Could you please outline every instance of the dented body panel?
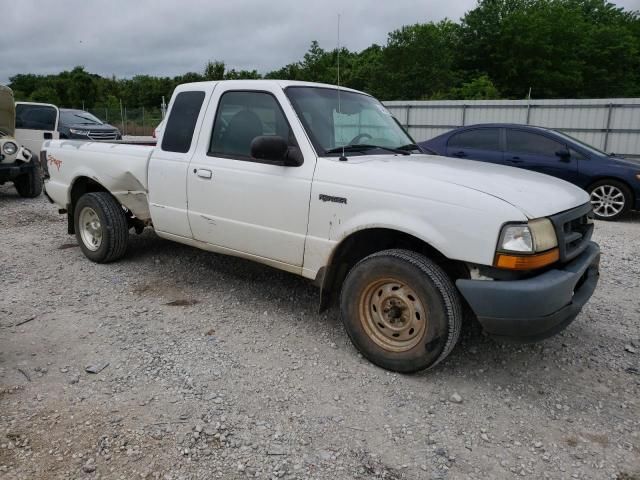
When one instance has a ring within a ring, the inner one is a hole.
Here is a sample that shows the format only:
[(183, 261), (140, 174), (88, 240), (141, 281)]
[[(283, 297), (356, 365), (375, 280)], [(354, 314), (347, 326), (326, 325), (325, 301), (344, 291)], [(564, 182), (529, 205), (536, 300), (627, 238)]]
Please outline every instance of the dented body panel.
[(74, 183), (81, 178), (88, 178), (96, 182), (113, 194), (115, 198), (138, 218), (145, 222), (151, 220), (148, 199), (147, 174), (148, 162), (154, 147), (93, 142), (87, 142), (68, 140), (46, 141), (43, 147), (47, 152), (47, 166), (50, 177), (46, 183), (47, 194), (56, 203), (64, 208), (71, 203), (71, 193)]

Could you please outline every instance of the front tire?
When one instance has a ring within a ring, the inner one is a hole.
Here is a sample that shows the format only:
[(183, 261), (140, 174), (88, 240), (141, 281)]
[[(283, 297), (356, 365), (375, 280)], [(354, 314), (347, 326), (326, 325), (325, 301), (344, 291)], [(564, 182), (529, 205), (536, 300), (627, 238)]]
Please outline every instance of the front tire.
[(77, 241), (86, 257), (97, 263), (107, 263), (121, 258), (126, 252), (129, 235), (129, 229), (127, 219), (124, 211), (118, 202), (108, 192), (91, 192), (83, 195), (78, 201), (74, 209), (74, 222)]
[(389, 370), (405, 373), (410, 373), (433, 367), (448, 356), (458, 341), (463, 315), (460, 297), (452, 281), (438, 265), (423, 255), (407, 250), (394, 249), (379, 252), (366, 257), (352, 268), (344, 282), (340, 299), (342, 321), (352, 342), (361, 353), (374, 364)]
[(614, 180), (605, 179), (594, 183), (589, 189), (590, 199), (596, 219), (608, 221), (618, 220), (626, 215), (631, 207), (633, 196), (630, 190), (624, 183)]

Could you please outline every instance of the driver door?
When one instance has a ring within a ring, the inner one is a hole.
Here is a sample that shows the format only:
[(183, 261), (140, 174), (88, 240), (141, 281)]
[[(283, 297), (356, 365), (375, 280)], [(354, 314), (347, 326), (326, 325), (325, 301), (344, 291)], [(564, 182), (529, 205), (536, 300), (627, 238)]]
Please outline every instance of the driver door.
[[(297, 267), (302, 266), (307, 228), (312, 178), (315, 164), (315, 157), (303, 134), (302, 129), (281, 88), (269, 83), (256, 85), (260, 90), (246, 90), (246, 84), (226, 82), (215, 89), (203, 126), (197, 150), (190, 163), (187, 184), (189, 222), (195, 239), (221, 248), (225, 250)], [(299, 167), (279, 165), (254, 159), (249, 155), (253, 138), (264, 135), (278, 135), (289, 140), (290, 146), (300, 148), (305, 162)]]

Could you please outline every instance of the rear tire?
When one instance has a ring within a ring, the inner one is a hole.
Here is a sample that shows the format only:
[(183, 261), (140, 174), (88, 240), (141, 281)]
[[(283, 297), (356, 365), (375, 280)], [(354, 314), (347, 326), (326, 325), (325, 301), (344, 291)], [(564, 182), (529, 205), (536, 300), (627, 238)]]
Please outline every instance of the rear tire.
[(590, 186), (588, 190), (590, 195), (590, 199), (596, 219), (608, 221), (618, 220), (626, 215), (630, 209), (633, 199), (632, 191), (624, 183), (611, 179), (606, 179), (597, 182)]
[(30, 173), (22, 175), (14, 179), (14, 185), (19, 195), (24, 198), (36, 198), (41, 194), (43, 186), (42, 176), (41, 175), (39, 166), (35, 166)]
[(74, 210), (74, 223), (77, 241), (86, 257), (97, 263), (107, 263), (121, 258), (126, 252), (129, 236), (129, 229), (126, 215), (120, 204), (108, 192), (91, 192), (83, 195), (76, 204)]
[(407, 250), (394, 249), (379, 252), (365, 258), (352, 268), (344, 282), (340, 299), (342, 321), (352, 342), (361, 353), (374, 364), (389, 370), (405, 373), (410, 373), (433, 367), (446, 358), (456, 345), (460, 334), (463, 312), (459, 295), (452, 281), (438, 265), (423, 255)]

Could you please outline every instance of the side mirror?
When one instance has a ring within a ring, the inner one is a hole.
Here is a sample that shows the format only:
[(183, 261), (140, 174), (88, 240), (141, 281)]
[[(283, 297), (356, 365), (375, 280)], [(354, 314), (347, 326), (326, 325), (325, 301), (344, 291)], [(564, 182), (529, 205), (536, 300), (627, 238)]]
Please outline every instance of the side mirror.
[(251, 143), (250, 151), (252, 157), (259, 160), (263, 160), (276, 163), (281, 163), (286, 166), (300, 166), (303, 162), (301, 153), (297, 147), (289, 147), (288, 143), (283, 137), (275, 135), (269, 135), (267, 136), (259, 136), (254, 138)]
[(284, 161), (288, 149), (288, 145), (285, 139), (280, 136), (257, 136), (252, 140), (250, 149), (252, 157), (261, 160), (274, 161), (272, 162)]
[(570, 152), (567, 150), (560, 150), (555, 152), (556, 156), (558, 156), (559, 157), (561, 161), (569, 161), (571, 156)]

